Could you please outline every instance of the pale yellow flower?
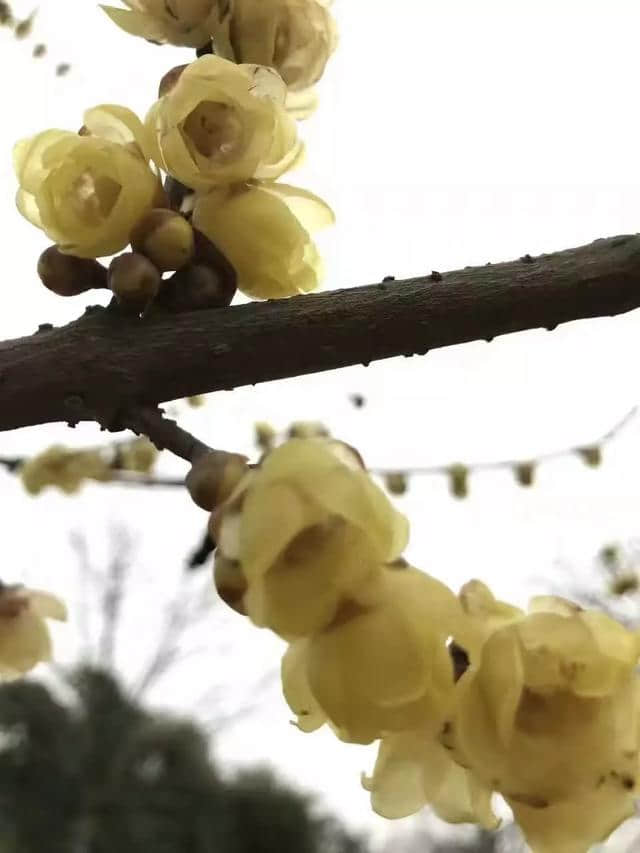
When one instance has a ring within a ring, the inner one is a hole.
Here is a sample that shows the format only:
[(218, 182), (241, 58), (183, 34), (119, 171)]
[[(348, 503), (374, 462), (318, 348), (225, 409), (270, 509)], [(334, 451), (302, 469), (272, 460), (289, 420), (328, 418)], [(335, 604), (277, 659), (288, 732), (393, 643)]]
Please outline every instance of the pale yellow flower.
[(49, 130), (16, 144), (14, 151), (14, 164), (20, 187), (17, 196), (17, 208), (32, 223), (43, 230), (65, 253), (90, 258), (114, 254), (128, 245), (131, 230), (145, 213), (153, 207), (161, 188), (158, 177), (149, 169), (150, 141), (143, 125), (131, 111), (115, 105), (102, 105), (86, 112), (82, 135), (60, 130)]
[(311, 87), (322, 77), (327, 62), (337, 45), (337, 30), (335, 22), (324, 3), (317, 0), (235, 0), (230, 14), (221, 19), (213, 35), (217, 52), (238, 63), (255, 63), (276, 68), (292, 94), (288, 102), (300, 118), (309, 115), (316, 103)]
[(371, 583), (342, 606), (331, 625), (310, 638), (307, 653), (307, 675), (311, 692), (341, 738), (349, 742), (366, 743), (389, 734), (425, 726), (436, 730), (450, 710), (454, 689), (453, 669), (447, 646), (448, 636), (459, 634), (463, 617), (459, 603), (453, 593), (437, 580), (415, 569), (385, 569), (377, 582)]
[(382, 564), (396, 558), (406, 545), (408, 531), (406, 519), (395, 511), (385, 495), (369, 477), (355, 453), (340, 443), (321, 439), (292, 439), (265, 456), (259, 468), (250, 472), (212, 519), (213, 531), (221, 556), (238, 562), (249, 585), (244, 600), (248, 615), (259, 625), (268, 627), (286, 637), (307, 635), (328, 625), (334, 618), (343, 600), (359, 594), (361, 589), (380, 573)]
[(159, 452), (155, 445), (145, 436), (139, 436), (132, 440), (121, 444), (117, 448), (117, 467), (130, 471), (147, 474), (151, 472), (155, 464)]
[(491, 806), (491, 789), (482, 784), (472, 773), (455, 763), (446, 749), (438, 742), (434, 728), (425, 727), (390, 735), (381, 740), (373, 775), (369, 778), (363, 777), (363, 785), (371, 794), (372, 809), (378, 814), (389, 819), (403, 818), (415, 813), (425, 806), (431, 807), (440, 818), (450, 823), (477, 823), (487, 829), (494, 829), (499, 824)]
[(97, 450), (71, 450), (63, 446), (57, 445), (49, 448), (40, 454), (26, 461), (20, 468), (20, 476), (26, 491), (33, 495), (37, 495), (48, 486), (55, 486), (67, 494), (76, 493), (87, 478), (104, 482), (112, 478), (111, 468), (103, 453)]
[(522, 831), (533, 853), (588, 853), (596, 843), (603, 842), (623, 822), (635, 814), (634, 800), (637, 795), (634, 791), (621, 791), (615, 780), (607, 779), (599, 789), (586, 792), (572, 799), (556, 803), (544, 808), (538, 808), (509, 800), (515, 820)]
[(45, 619), (67, 620), (66, 606), (57, 598), (49, 593), (29, 589), (19, 585), (0, 586), (0, 677), (11, 678), (19, 676), (28, 671), (41, 661), (51, 660), (51, 642)]
[(298, 137), (296, 124), (282, 106), (286, 90), (282, 81), (272, 69), (254, 65), (238, 65), (216, 56), (206, 55), (186, 67), (173, 86), (151, 109), (145, 122), (154, 142), (154, 157), (159, 166), (188, 187), (201, 190), (253, 178), (270, 180), (278, 177), (295, 165), (302, 155), (302, 144)]
[(123, 0), (128, 9), (109, 6), (101, 6), (107, 14), (124, 32), (155, 42), (199, 48), (210, 40), (212, 32), (220, 27), (229, 11), (230, 3), (226, 0)]
[(322, 260), (310, 232), (334, 223), (332, 210), (318, 197), (307, 191), (279, 183), (241, 185), (211, 193), (198, 199), (193, 213), (193, 223), (224, 253), (236, 270), (238, 277), (238, 287), (246, 294), (258, 299), (270, 299), (286, 297), (315, 290), (321, 282), (324, 272)]
[[(503, 794), (511, 805), (525, 807), (522, 812), (534, 835), (540, 832), (540, 823), (547, 823), (542, 851), (587, 850), (588, 846), (563, 846), (566, 835), (595, 832), (589, 844), (613, 828), (611, 816), (627, 809), (629, 793), (637, 788), (639, 737), (638, 727), (639, 699), (635, 669), (640, 648), (639, 637), (602, 613), (583, 610), (562, 599), (547, 597), (531, 601), (529, 614), (498, 629), (488, 637), (482, 649), (479, 662), (465, 673), (457, 685), (457, 702), (450, 735), (455, 758), (495, 790)], [(603, 822), (594, 821), (577, 831), (579, 802), (588, 802), (602, 811)], [(539, 821), (534, 820), (532, 809), (541, 811)]]

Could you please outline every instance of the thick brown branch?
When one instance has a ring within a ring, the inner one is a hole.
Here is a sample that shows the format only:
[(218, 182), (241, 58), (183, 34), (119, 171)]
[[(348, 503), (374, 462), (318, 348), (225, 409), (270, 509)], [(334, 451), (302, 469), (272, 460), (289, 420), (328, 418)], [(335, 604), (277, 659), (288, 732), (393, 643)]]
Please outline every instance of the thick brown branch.
[(48, 422), (83, 419), (82, 412), (100, 411), (116, 425), (131, 406), (153, 406), (168, 400), (275, 379), (322, 371), (404, 354), (424, 353), (431, 349), (533, 328), (551, 328), (566, 321), (622, 313), (640, 306), (640, 234), (599, 240), (587, 246), (533, 258), (407, 280), (270, 302), (138, 320), (127, 319), (99, 307), (64, 328), (43, 330), (33, 336), (0, 343), (0, 429), (4, 430)]

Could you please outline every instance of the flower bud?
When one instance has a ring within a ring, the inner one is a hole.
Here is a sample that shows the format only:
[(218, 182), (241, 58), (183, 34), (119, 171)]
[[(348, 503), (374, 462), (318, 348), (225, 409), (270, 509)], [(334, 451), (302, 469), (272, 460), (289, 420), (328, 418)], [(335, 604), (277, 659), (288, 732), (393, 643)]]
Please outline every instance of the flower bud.
[(192, 259), (194, 252), (194, 234), (190, 223), (179, 213), (163, 208), (157, 208), (150, 211), (135, 227), (131, 233), (131, 244), (133, 251), (144, 255), (151, 260), (157, 269), (161, 271), (178, 270)]
[(38, 261), (37, 271), (40, 278), (45, 287), (60, 296), (74, 296), (91, 289), (107, 288), (107, 270), (97, 260), (81, 258), (62, 253), (56, 244), (43, 251)]
[(162, 97), (167, 94), (171, 90), (178, 80), (183, 71), (189, 66), (185, 64), (183, 65), (175, 66), (162, 77), (159, 86), (158, 93), (158, 97)]
[(241, 615), (246, 615), (246, 609), (244, 605), (244, 598), (248, 585), (239, 562), (226, 557), (217, 551), (214, 562), (214, 583), (219, 596), (227, 605)]
[(118, 302), (123, 308), (132, 313), (142, 313), (154, 299), (159, 290), (161, 278), (159, 272), (149, 259), (139, 253), (128, 253), (115, 258), (110, 264), (108, 276), (109, 287), (113, 292)]
[(588, 467), (599, 467), (602, 461), (602, 453), (601, 449), (598, 445), (594, 445), (578, 449), (578, 453)]
[(232, 454), (220, 451), (213, 451), (196, 459), (186, 478), (186, 486), (194, 502), (204, 510), (211, 511), (217, 506), (226, 500), (248, 470), (247, 458), (238, 454)]
[(535, 477), (535, 464), (532, 462), (524, 462), (516, 465), (514, 469), (515, 476), (518, 484), (524, 487), (529, 487), (533, 485)]
[(408, 482), (406, 473), (400, 471), (398, 472), (390, 472), (386, 474), (384, 478), (385, 486), (388, 492), (394, 495), (404, 495), (408, 489)]
[(177, 313), (190, 311), (224, 307), (228, 306), (232, 300), (235, 293), (235, 286), (232, 289), (230, 279), (222, 274), (219, 269), (203, 263), (194, 263), (186, 266), (174, 274), (164, 288), (161, 297), (161, 303), (170, 310)]
[(465, 499), (468, 495), (468, 476), (469, 472), (467, 467), (461, 464), (455, 464), (450, 467), (448, 472), (450, 481), (450, 490), (452, 495), (459, 499)]
[(255, 423), (254, 428), (255, 443), (260, 450), (265, 453), (271, 451), (275, 446), (277, 438), (277, 432), (271, 424), (262, 421)]

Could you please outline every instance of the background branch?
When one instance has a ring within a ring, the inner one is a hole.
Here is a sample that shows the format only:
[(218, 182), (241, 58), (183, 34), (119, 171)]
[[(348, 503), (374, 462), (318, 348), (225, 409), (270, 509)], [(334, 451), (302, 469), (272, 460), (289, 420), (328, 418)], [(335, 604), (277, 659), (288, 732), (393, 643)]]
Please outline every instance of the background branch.
[(306, 374), (400, 355), (425, 354), (428, 350), (527, 329), (550, 328), (571, 320), (622, 313), (640, 306), (640, 235), (600, 239), (587, 246), (533, 258), (527, 254), (521, 260), (400, 281), (388, 281), (359, 288), (176, 315), (126, 319), (100, 307), (89, 309), (83, 317), (67, 326), (0, 343), (0, 431), (55, 421), (76, 421), (87, 418), (86, 412), (99, 412), (111, 424), (119, 424), (121, 414), (134, 406), (155, 407), (158, 403), (252, 383)]

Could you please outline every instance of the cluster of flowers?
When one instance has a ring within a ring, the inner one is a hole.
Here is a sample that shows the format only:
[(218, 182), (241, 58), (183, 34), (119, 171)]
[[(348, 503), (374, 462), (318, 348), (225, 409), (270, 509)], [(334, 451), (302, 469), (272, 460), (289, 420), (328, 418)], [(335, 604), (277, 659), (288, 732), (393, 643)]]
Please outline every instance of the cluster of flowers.
[(363, 744), (381, 741), (372, 777), (363, 779), (376, 812), (388, 818), (406, 817), (428, 804), (448, 822), (474, 822), (491, 829), (499, 824), (491, 805), (495, 794), (503, 795), (535, 853), (583, 853), (633, 813), (639, 773), (639, 684), (636, 667), (640, 653), (640, 636), (604, 614), (585, 610), (557, 596), (532, 599), (528, 612), (496, 600), (483, 582), (470, 580), (457, 596), (438, 580), (408, 565), (401, 556), (408, 539), (408, 524), (369, 477), (357, 452), (332, 438), (293, 438), (264, 455), (259, 465), (251, 469), (234, 456), (235, 465), (197, 462), (190, 475), (203, 495), (203, 481), (210, 480), (208, 496), (200, 505), (214, 508), (209, 528), (217, 544), (214, 575), (220, 597), (259, 626), (269, 628), (290, 644), (282, 662), (283, 692), (301, 730), (310, 732), (327, 723), (344, 742)]
[(37, 495), (48, 487), (56, 487), (67, 494), (76, 494), (87, 479), (105, 483), (112, 479), (116, 471), (128, 471), (147, 474), (153, 469), (158, 452), (154, 445), (145, 437), (138, 437), (129, 441), (119, 443), (110, 447), (102, 448), (70, 449), (62, 445), (54, 445), (24, 462), (18, 470), (23, 485), (28, 494)]
[[(100, 105), (87, 111), (79, 133), (50, 129), (15, 145), (14, 164), (20, 187), (16, 200), (21, 213), (57, 244), (42, 257), (38, 272), (46, 286), (62, 295), (73, 295), (91, 287), (110, 287), (122, 304), (141, 314), (157, 299), (175, 311), (230, 304), (237, 285), (245, 294), (259, 299), (285, 297), (317, 288), (323, 266), (310, 232), (334, 221), (331, 209), (313, 193), (276, 181), (304, 156), (296, 119), (308, 114), (313, 99), (310, 93), (335, 45), (335, 25), (323, 1), (314, 0), (131, 0), (129, 10), (110, 8), (106, 11), (122, 28), (151, 40), (215, 49), (218, 55), (208, 54), (168, 72), (160, 83), (159, 98), (143, 121), (122, 105)], [(94, 259), (116, 254), (131, 244), (133, 251), (113, 260), (108, 272)], [(176, 270), (172, 279), (162, 275)]]

